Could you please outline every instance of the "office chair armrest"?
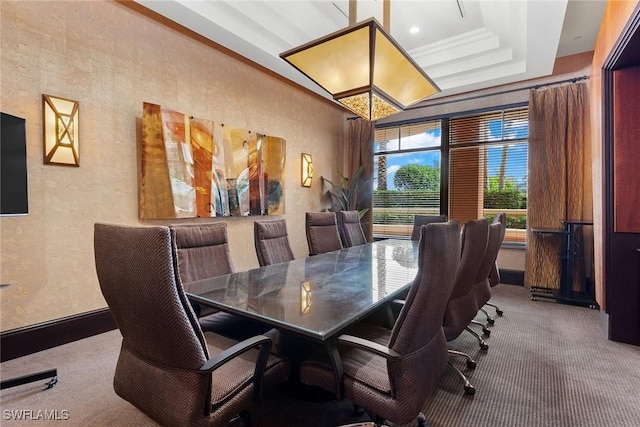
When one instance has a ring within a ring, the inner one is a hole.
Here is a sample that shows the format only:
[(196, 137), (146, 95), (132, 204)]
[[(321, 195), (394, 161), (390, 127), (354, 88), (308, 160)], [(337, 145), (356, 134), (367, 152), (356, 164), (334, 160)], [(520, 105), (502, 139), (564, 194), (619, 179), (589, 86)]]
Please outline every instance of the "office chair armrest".
[(405, 304), (405, 300), (401, 299), (395, 299), (385, 305), (386, 323), (387, 321), (386, 327), (389, 329), (393, 329), (394, 324), (397, 319), (396, 314), (392, 308), (392, 306), (399, 306), (400, 308), (395, 310), (397, 311), (401, 310), (402, 306)]
[(267, 362), (270, 352), (272, 343), (270, 339), (263, 335), (257, 335), (240, 342), (216, 355), (205, 362), (197, 371), (204, 373), (210, 373), (227, 362), (241, 354), (259, 346), (259, 354), (256, 363), (253, 380), (254, 384), (254, 399), (259, 400), (262, 396), (263, 380)]
[[(397, 319), (392, 306), (400, 306), (400, 308), (405, 304), (405, 300), (399, 299), (394, 299), (385, 305), (384, 308), (386, 317), (385, 318), (386, 323), (385, 327), (389, 329), (393, 329), (394, 324)], [(399, 309), (396, 309), (397, 312)]]
[(342, 400), (344, 397), (344, 392), (343, 377), (344, 373), (342, 361), (338, 350), (333, 340), (332, 340), (325, 343), (324, 348), (326, 353), (329, 358), (333, 371), (336, 389), (334, 390), (335, 394), (336, 400)]
[(337, 339), (340, 344), (347, 345), (369, 351), (382, 357), (388, 360), (396, 360), (402, 356), (395, 351), (389, 348), (375, 342), (362, 338), (350, 335), (342, 334)]

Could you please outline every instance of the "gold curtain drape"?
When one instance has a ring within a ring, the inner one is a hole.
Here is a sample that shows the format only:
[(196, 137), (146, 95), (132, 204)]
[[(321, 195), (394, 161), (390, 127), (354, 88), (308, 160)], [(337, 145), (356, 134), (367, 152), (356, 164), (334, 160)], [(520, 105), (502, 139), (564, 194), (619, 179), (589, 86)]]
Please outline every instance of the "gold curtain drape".
[[(586, 220), (592, 218), (591, 209), (590, 171), (588, 107), (587, 84), (575, 83), (569, 85), (531, 91), (529, 106), (529, 132), (527, 242), (525, 258), (525, 285), (559, 289), (561, 277), (561, 260), (560, 255), (563, 235), (532, 233), (531, 228), (563, 228), (562, 220)], [(579, 257), (574, 268), (572, 289), (584, 291), (584, 258)], [(581, 232), (577, 238), (583, 238)]]
[(361, 220), (363, 226), (363, 230), (368, 241), (372, 241), (372, 225), (373, 173), (373, 166), (374, 122), (361, 119), (349, 120), (349, 140), (347, 141), (346, 156), (346, 167), (345, 176), (352, 177), (362, 164), (364, 166), (362, 174), (360, 178), (360, 190), (357, 206), (357, 210), (368, 209), (366, 213)]

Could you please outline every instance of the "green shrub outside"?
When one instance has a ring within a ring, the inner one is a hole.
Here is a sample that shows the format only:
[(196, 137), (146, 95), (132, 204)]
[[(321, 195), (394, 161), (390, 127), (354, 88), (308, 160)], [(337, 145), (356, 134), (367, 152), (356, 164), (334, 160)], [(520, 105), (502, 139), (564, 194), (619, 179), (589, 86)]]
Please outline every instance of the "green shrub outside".
[[(373, 193), (373, 207), (413, 207), (436, 208), (439, 206), (440, 195), (439, 191), (427, 190), (410, 190), (406, 191), (390, 190), (375, 190)], [(526, 209), (526, 194), (516, 189), (509, 189), (505, 190), (486, 190), (484, 194), (484, 209)]]
[(373, 211), (373, 224), (413, 224), (414, 213), (395, 213), (377, 212)]
[(375, 190), (373, 193), (373, 208), (377, 207), (381, 208), (410, 207), (439, 208), (440, 193), (439, 191), (427, 190), (410, 190), (406, 191), (390, 190)]
[[(506, 228), (515, 229), (526, 229), (526, 216), (511, 216), (507, 215), (506, 222)], [(485, 218), (492, 222), (494, 215), (485, 215), (484, 219)]]
[(493, 190), (485, 191), (484, 196), (484, 209), (526, 209), (526, 194), (516, 189), (508, 189), (506, 190)]
[[(419, 190), (400, 191), (396, 190), (373, 190), (373, 208), (438, 208), (440, 195), (439, 191)], [(484, 196), (484, 209), (526, 209), (526, 194), (516, 189), (506, 190), (486, 190)], [(380, 224), (413, 224), (414, 213), (392, 212), (377, 212), (373, 211), (373, 223)], [(526, 229), (526, 216), (507, 216), (507, 228), (518, 229)], [(492, 215), (486, 217), (492, 221)]]

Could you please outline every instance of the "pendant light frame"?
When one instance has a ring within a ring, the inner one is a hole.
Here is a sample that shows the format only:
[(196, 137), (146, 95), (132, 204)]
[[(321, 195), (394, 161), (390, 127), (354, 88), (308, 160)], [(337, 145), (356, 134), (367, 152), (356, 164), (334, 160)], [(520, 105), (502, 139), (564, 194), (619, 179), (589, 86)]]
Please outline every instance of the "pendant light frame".
[(334, 99), (358, 115), (368, 120), (376, 120), (401, 111), (440, 91), (438, 87), (423, 70), (373, 17), (280, 54), (280, 57), (332, 95)]

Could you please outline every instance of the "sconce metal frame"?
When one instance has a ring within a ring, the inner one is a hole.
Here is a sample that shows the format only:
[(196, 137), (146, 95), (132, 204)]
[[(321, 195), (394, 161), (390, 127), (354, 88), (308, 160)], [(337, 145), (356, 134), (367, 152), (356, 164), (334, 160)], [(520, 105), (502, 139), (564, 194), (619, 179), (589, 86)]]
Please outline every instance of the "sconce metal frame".
[(79, 167), (79, 102), (63, 98), (56, 97), (49, 95), (43, 94), (43, 152), (44, 164), (50, 164)]
[(303, 153), (301, 155), (301, 187), (311, 187), (312, 180), (313, 174), (313, 166), (311, 154)]
[(302, 281), (300, 287), (301, 293), (301, 297), (300, 302), (301, 300), (300, 314), (305, 315), (309, 313), (311, 308), (312, 301), (311, 299), (312, 297), (310, 283), (309, 281)]

